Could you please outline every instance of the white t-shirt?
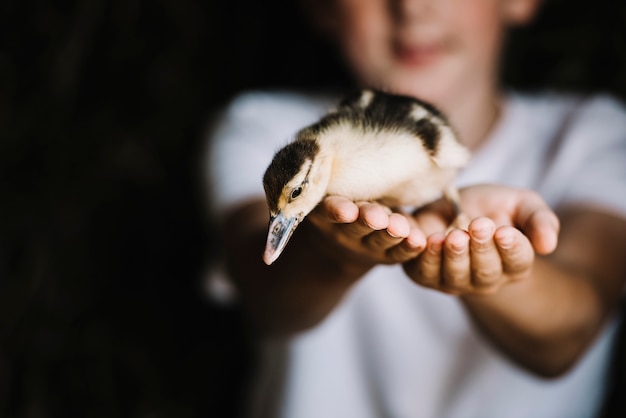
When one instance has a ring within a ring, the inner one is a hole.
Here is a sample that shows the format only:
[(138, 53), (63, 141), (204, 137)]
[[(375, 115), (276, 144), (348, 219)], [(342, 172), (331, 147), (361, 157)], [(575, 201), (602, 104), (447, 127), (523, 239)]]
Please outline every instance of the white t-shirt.
[[(592, 347), (573, 370), (561, 378), (548, 380), (534, 376), (512, 363), (489, 344), (478, 332), (457, 298), (420, 287), (407, 279), (399, 266), (379, 266), (371, 271), (351, 289), (340, 304), (320, 325), (289, 340), (281, 347), (268, 345), (268, 350), (282, 353), (282, 362), (269, 362), (262, 369), (253, 415), (292, 418), (362, 418), (401, 417), (430, 418), (562, 418), (592, 417), (601, 403), (615, 327), (615, 321), (608, 325)], [(498, 125), (458, 179), (459, 186), (482, 183), (496, 183), (537, 190), (553, 208), (568, 203), (587, 202), (626, 217), (626, 110), (606, 95), (587, 98), (553, 95), (529, 96), (510, 94)], [(330, 98), (284, 93), (251, 93), (238, 97), (226, 111), (213, 136), (208, 167), (214, 208), (216, 216), (237, 202), (263, 196), (261, 178), (275, 151), (287, 142), (297, 130), (315, 121), (335, 104)]]

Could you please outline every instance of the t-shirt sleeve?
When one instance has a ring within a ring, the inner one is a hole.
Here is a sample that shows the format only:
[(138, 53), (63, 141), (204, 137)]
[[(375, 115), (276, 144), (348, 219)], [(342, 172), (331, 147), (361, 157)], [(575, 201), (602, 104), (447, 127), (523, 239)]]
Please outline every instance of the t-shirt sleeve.
[(556, 165), (567, 166), (569, 175), (560, 177), (559, 181), (566, 182), (560, 204), (588, 204), (605, 209), (626, 217), (626, 108), (616, 100), (606, 96), (592, 98), (577, 115), (568, 138), (559, 154)]
[(289, 141), (297, 131), (317, 119), (322, 114), (320, 105), (302, 95), (286, 93), (267, 93), (258, 92), (244, 94), (234, 99), (222, 113), (210, 131), (205, 171), (208, 181), (209, 206), (218, 222), (227, 209), (240, 202), (251, 199), (264, 197), (262, 177), (275, 152)]
[[(239, 204), (252, 199), (264, 198), (262, 183), (262, 177), (274, 154), (278, 149), (289, 141), (298, 130), (318, 119), (325, 109), (323, 100), (309, 97), (301, 94), (282, 92), (253, 92), (244, 94), (236, 98), (215, 118), (209, 130), (204, 170), (207, 187), (208, 206), (211, 211), (212, 222), (221, 223), (228, 210)], [(236, 302), (238, 295), (223, 266), (220, 259), (214, 261), (205, 278), (206, 289), (213, 302), (228, 304)]]

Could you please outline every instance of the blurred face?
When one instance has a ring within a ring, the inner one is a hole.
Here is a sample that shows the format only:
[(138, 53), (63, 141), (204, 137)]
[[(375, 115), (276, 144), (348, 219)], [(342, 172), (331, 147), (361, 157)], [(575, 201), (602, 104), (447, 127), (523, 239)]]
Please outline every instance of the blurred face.
[(336, 0), (333, 28), (335, 38), (355, 76), (362, 84), (397, 93), (418, 96), (441, 106), (453, 101), (468, 90), (495, 86), (498, 67), (498, 60), (506, 24), (516, 19), (511, 17), (509, 2), (522, 2), (527, 0)]

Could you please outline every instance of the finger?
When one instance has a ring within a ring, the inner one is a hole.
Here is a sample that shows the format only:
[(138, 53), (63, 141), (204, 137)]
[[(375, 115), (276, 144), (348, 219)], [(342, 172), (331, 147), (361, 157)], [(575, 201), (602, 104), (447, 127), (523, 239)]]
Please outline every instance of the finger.
[(558, 240), (558, 235), (560, 227), (558, 217), (550, 210), (540, 210), (533, 213), (529, 218), (526, 224), (522, 227), (528, 236), (535, 250), (540, 254), (548, 254), (554, 251), (556, 248)]
[(360, 203), (358, 207), (359, 213), (357, 221), (349, 225), (349, 228), (346, 228), (345, 233), (349, 236), (356, 238), (361, 238), (375, 231), (386, 229), (389, 224), (389, 217), (388, 209), (381, 205), (374, 203)]
[(441, 268), (443, 245), (446, 236), (442, 233), (437, 233), (428, 237), (426, 241), (426, 249), (421, 253), (419, 257), (405, 266), (408, 275), (416, 282), (424, 286), (434, 288), (439, 288), (441, 283), (440, 277), (441, 273)]
[(379, 231), (374, 231), (363, 237), (362, 241), (365, 246), (370, 249), (374, 250), (385, 251), (390, 248), (402, 242), (403, 238), (390, 235), (387, 230), (381, 230)]
[(400, 243), (388, 249), (387, 253), (387, 257), (394, 262), (405, 262), (418, 256), (423, 251), (426, 246), (426, 238), (424, 234), (420, 229), (412, 228), (409, 232), (408, 236)]
[(397, 213), (393, 213), (388, 216), (386, 229), (384, 230), (375, 231), (363, 237), (363, 241), (366, 246), (372, 249), (380, 249), (385, 250), (403, 241), (403, 239), (407, 237), (410, 231), (410, 226), (408, 221), (405, 216)]
[(494, 234), (494, 240), (501, 258), (503, 271), (514, 279), (519, 278), (530, 271), (534, 258), (534, 252), (531, 244), (527, 237), (522, 232), (515, 228), (508, 226), (497, 228)]
[(443, 252), (442, 271), (443, 285), (445, 290), (452, 291), (461, 291), (467, 289), (471, 286), (470, 265), (469, 244), (470, 238), (468, 233), (460, 229), (456, 229), (449, 233), (445, 240)]
[(449, 224), (448, 220), (439, 212), (436, 210), (437, 206), (432, 205), (427, 206), (427, 207), (420, 209), (414, 213), (414, 218), (418, 226), (428, 236), (437, 233), (445, 231)]
[(316, 224), (329, 222), (341, 224), (354, 222), (358, 219), (359, 213), (359, 208), (353, 201), (341, 196), (326, 196), (320, 203), (308, 216), (309, 219)]
[[(383, 228), (388, 222), (388, 216), (385, 208), (379, 205), (363, 202), (358, 204), (342, 196), (326, 196), (315, 210), (309, 216), (310, 220), (319, 227), (330, 232), (329, 228), (330, 224), (335, 224), (335, 230), (341, 234), (336, 236), (336, 239), (360, 240), (372, 233), (375, 229)], [(384, 244), (383, 250), (401, 241), (397, 239)], [(402, 227), (394, 227), (401, 232)], [(378, 245), (382, 245), (378, 235)], [(373, 242), (372, 247), (377, 246)], [(346, 238), (339, 238), (341, 236)]]
[(399, 213), (391, 213), (388, 217), (387, 231), (391, 236), (396, 237), (407, 238), (411, 230), (411, 226), (407, 217)]
[(530, 192), (528, 197), (521, 200), (516, 216), (515, 222), (528, 237), (535, 250), (541, 254), (548, 254), (555, 250), (558, 239), (558, 234), (560, 226), (558, 218), (539, 195)]
[(493, 239), (496, 228), (495, 224), (491, 219), (484, 217), (473, 219), (469, 225), (470, 245), (471, 275), (472, 285), (477, 288), (482, 289), (495, 286), (502, 277), (502, 263), (498, 249)]

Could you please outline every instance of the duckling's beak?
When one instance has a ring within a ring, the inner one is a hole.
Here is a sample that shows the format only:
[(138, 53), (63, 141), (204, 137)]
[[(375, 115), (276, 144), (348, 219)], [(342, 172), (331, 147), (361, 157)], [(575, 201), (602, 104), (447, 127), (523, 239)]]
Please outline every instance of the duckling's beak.
[(276, 216), (270, 217), (269, 230), (265, 250), (263, 256), (263, 260), (267, 265), (271, 265), (281, 254), (299, 223), (300, 219), (296, 216), (288, 218), (280, 211)]

